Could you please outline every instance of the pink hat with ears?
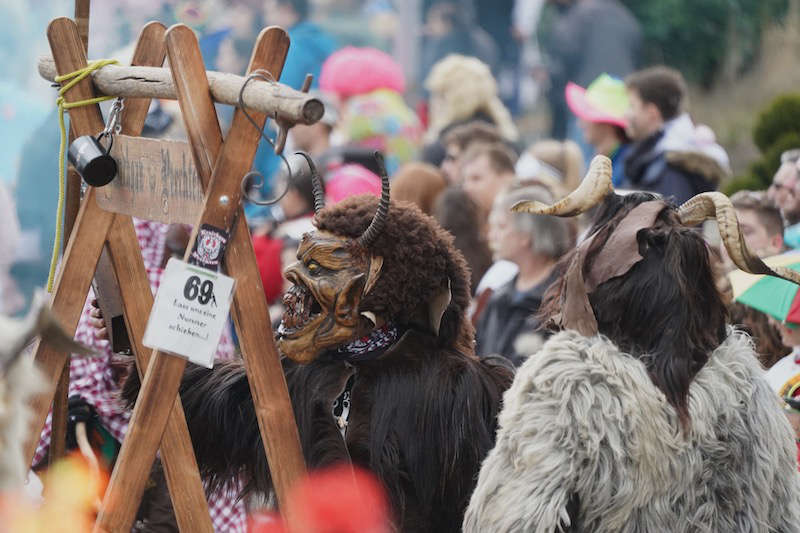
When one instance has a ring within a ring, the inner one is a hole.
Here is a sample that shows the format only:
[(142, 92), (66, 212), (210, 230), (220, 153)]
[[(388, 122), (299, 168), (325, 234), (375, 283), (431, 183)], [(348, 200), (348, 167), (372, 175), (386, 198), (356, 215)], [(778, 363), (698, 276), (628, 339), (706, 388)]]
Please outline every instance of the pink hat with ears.
[(380, 177), (359, 164), (346, 164), (334, 170), (326, 180), (325, 187), (325, 200), (327, 205), (334, 204), (348, 197), (363, 194), (369, 194), (377, 197), (381, 197), (381, 181)]
[(405, 77), (401, 66), (389, 54), (374, 48), (360, 48), (348, 46), (331, 54), (322, 65), (319, 81), (319, 86), (322, 91), (336, 94), (343, 99), (356, 95), (368, 93), (378, 89), (387, 89), (402, 93), (405, 89)]

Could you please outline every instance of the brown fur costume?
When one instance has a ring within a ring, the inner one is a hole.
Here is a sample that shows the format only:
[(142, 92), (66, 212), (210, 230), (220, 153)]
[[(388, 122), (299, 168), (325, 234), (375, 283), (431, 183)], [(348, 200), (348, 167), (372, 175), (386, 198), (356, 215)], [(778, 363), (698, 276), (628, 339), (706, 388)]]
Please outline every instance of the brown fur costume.
[[(473, 353), (473, 330), (465, 314), (469, 299), (469, 277), (463, 257), (453, 246), (452, 237), (414, 206), (391, 204), (386, 227), (368, 250), (383, 257), (383, 268), (376, 284), (362, 302), (359, 311), (369, 311), (400, 327), (404, 333), (378, 357), (363, 361), (345, 363), (335, 350), (328, 350), (308, 365), (299, 365), (284, 358), (284, 367), (307, 466), (311, 469), (342, 461), (350, 461), (373, 471), (384, 484), (393, 506), (395, 524), (400, 531), (458, 532), (482, 460), (492, 446), (503, 391), (511, 384), (512, 372), (500, 358), (479, 360)], [(215, 485), (242, 478), (248, 491), (269, 492), (272, 486), (245, 372), (240, 361), (219, 364), (212, 370), (190, 365), (182, 383), (181, 394), (198, 462), (205, 478)], [(315, 219), (318, 229), (353, 239), (363, 233), (376, 211), (377, 198), (355, 197), (320, 211)], [(449, 283), (452, 296), (436, 336), (418, 321), (429, 299)], [(349, 419), (344, 439), (332, 414), (332, 405), (350, 380), (352, 384)]]

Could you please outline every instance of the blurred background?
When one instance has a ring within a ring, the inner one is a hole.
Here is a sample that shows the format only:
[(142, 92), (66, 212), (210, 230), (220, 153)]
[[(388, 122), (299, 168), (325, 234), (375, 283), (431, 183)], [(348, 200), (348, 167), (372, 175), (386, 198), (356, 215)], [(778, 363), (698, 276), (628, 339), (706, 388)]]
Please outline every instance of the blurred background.
[[(635, 70), (660, 63), (680, 70), (689, 85), (687, 106), (695, 123), (708, 125), (729, 156), (731, 172), (718, 187), (729, 194), (739, 189), (765, 189), (770, 183), (785, 149), (800, 146), (800, 98), (792, 93), (800, 85), (800, 0), (312, 0), (296, 2), (273, 0), (111, 0), (91, 3), (89, 58), (129, 59), (138, 31), (148, 20), (187, 24), (197, 31), (208, 69), (238, 73), (244, 71), (256, 33), (267, 24), (288, 27), (293, 45), (281, 82), (298, 87), (309, 63), (318, 69), (330, 53), (348, 46), (370, 47), (387, 53), (402, 69), (403, 83), (399, 91), (405, 104), (417, 116), (426, 140), (443, 131), (429, 120), (430, 87), (425, 84), (435, 64), (452, 53), (476, 57), (490, 67), (499, 98), (510, 114), (517, 135), (503, 135), (523, 148), (543, 139), (572, 139), (582, 147), (585, 158), (592, 155), (565, 100), (565, 86), (571, 81), (585, 88), (603, 72), (622, 79)], [(0, 86), (0, 211), (15, 203), (17, 220), (0, 220), (6, 238), (3, 246), (14, 251), (18, 266), (12, 270), (26, 298), (34, 284), (42, 285), (41, 272), (28, 267), (48, 255), (52, 240), (56, 186), (41, 187), (41, 176), (51, 176), (57, 167), (56, 91), (37, 75), (36, 58), (49, 53), (45, 31), (52, 17), (73, 15), (74, 4), (68, 0), (1, 1), (0, 6), (0, 57), (5, 70)], [(163, 136), (181, 137), (179, 114), (165, 101)], [(268, 174), (278, 163), (261, 149), (256, 163)], [(609, 16), (580, 16), (580, 10), (591, 4)], [(7, 309), (20, 310), (23, 300), (7, 294)], [(223, 125), (231, 116), (230, 109), (219, 109)], [(443, 155), (421, 158), (438, 166)], [(331, 107), (341, 106), (343, 91)], [(330, 141), (335, 144), (339, 133), (334, 131)], [(343, 117), (332, 116), (331, 124)]]

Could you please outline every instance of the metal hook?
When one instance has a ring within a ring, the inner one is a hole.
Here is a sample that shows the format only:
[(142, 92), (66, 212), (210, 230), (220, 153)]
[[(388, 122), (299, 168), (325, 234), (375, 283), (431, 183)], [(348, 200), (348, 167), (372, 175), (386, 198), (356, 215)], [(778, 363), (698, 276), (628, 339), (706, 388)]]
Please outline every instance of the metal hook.
[[(241, 188), (242, 196), (248, 201), (254, 204), (262, 206), (267, 206), (272, 205), (280, 201), (288, 192), (293, 176), (290, 165), (283, 152), (283, 145), (285, 142), (285, 134), (279, 150), (275, 142), (266, 135), (263, 128), (260, 128), (257, 123), (247, 111), (244, 104), (243, 97), (244, 91), (248, 83), (255, 79), (260, 79), (267, 82), (275, 83), (273, 76), (267, 70), (259, 69), (252, 72), (246, 79), (239, 92), (238, 99), (238, 107), (247, 119), (259, 132), (261, 137), (267, 141), (273, 149), (274, 153), (281, 159), (286, 168), (288, 177), (286, 182), (286, 186), (281, 194), (277, 197), (268, 201), (264, 201), (250, 196), (251, 187), (260, 188), (264, 183), (264, 177), (262, 173), (256, 170), (252, 170), (245, 174), (241, 182)], [(274, 119), (277, 124), (277, 111)], [(253, 179), (255, 177), (259, 178), (257, 182)]]

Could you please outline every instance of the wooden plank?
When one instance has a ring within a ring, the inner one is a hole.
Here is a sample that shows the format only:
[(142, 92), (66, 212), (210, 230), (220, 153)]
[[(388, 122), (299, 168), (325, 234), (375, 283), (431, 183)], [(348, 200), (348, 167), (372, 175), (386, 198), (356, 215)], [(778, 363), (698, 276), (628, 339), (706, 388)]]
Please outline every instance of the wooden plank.
[[(232, 314), (239, 337), (258, 422), (279, 504), (284, 505), (290, 487), (306, 470), (284, 374), (271, 330), (269, 312), (246, 222), (239, 206), (232, 234), (232, 241), (224, 260), (228, 273), (248, 289), (235, 291)], [(241, 193), (236, 176), (241, 176), (249, 169), (246, 165), (253, 159), (260, 136), (241, 111), (237, 110), (224, 148), (206, 197), (214, 200), (228, 195), (234, 205), (238, 205)], [(279, 78), (289, 45), (287, 34), (278, 28), (269, 28), (263, 32), (251, 59), (251, 69), (262, 68)], [(222, 228), (231, 228), (233, 221), (222, 212), (217, 218), (207, 218), (210, 224)], [(264, 124), (265, 115), (252, 116), (260, 127)]]
[[(52, 408), (50, 444), (48, 459), (50, 465), (65, 455), (68, 411), (69, 375), (70, 369), (68, 364), (64, 364), (55, 393)], [(70, 164), (67, 171), (65, 187), (64, 212), (64, 224), (61, 247), (65, 250), (72, 232), (80, 207), (81, 178), (77, 172)], [(75, 20), (84, 51), (88, 56), (89, 21), (90, 15), (90, 0), (75, 0)], [(72, 143), (75, 135), (70, 127), (68, 142)]]
[(202, 208), (204, 196), (202, 185), (193, 162), (191, 148), (187, 142), (125, 136), (120, 134), (115, 139), (111, 154), (117, 162), (118, 170), (116, 178), (97, 191), (97, 201), (103, 209), (159, 222), (193, 224)]
[[(192, 446), (180, 399), (176, 396), (161, 442), (161, 455), (170, 494), (180, 530), (184, 532), (194, 532), (213, 533), (213, 528), (201, 479)], [(133, 226), (129, 216), (118, 216), (112, 226), (108, 240), (112, 260), (120, 282), (127, 328), (130, 333), (140, 378), (144, 377), (144, 371), (148, 366), (151, 356), (150, 350), (141, 343), (153, 301), (152, 295)], [(139, 505), (136, 499), (133, 512)]]
[(83, 47), (84, 51), (88, 54), (89, 25), (90, 19), (90, 0), (75, 0), (74, 18)]
[[(103, 507), (95, 525), (95, 531), (121, 532), (130, 530), (137, 507), (136, 502), (140, 501), (151, 465), (168, 420), (173, 403), (166, 403), (163, 398), (176, 398), (186, 363), (184, 359), (153, 351), (142, 384), (126, 436), (104, 497)], [(179, 93), (179, 99), (198, 174), (205, 185), (208, 181), (222, 144), (222, 135), (210, 96), (202, 58), (195, 34), (186, 25), (175, 25), (168, 30), (165, 38), (170, 65)], [(185, 258), (191, 253), (188, 248)]]
[[(194, 455), (188, 430), (180, 401), (176, 395), (161, 445), (162, 461), (178, 525), (181, 531), (207, 533), (214, 533), (202, 482)], [(119, 282), (119, 286), (127, 330), (130, 334), (133, 351), (137, 361), (137, 369), (142, 378), (150, 358), (150, 351), (141, 342), (152, 305), (153, 297), (135, 231), (130, 216), (117, 216), (108, 235), (107, 242), (110, 259)], [(166, 55), (164, 36), (166, 29), (161, 23), (151, 22), (142, 28), (131, 63), (138, 65), (161, 65)], [(149, 99), (126, 99), (122, 117), (122, 133), (138, 135), (143, 127), (149, 105)], [(115, 141), (115, 145), (121, 137), (135, 139), (121, 134)]]
[(50, 447), (48, 453), (48, 465), (51, 466), (57, 461), (64, 457), (66, 452), (66, 437), (68, 418), (68, 400), (70, 373), (70, 369), (68, 364), (64, 364), (55, 392), (53, 402), (51, 422)]
[[(85, 226), (74, 232), (63, 254), (62, 265), (55, 283), (52, 309), (67, 334), (74, 334), (97, 261), (107, 233), (114, 218), (114, 214), (101, 210), (94, 200), (94, 189), (89, 187), (76, 219), (76, 227)], [(31, 401), (33, 428), (25, 447), (27, 462), (32, 461), (42, 428), (53, 397), (55, 388), (69, 355), (56, 351), (46, 344), (39, 344), (35, 353), (35, 360), (49, 385), (44, 392), (35, 396)], [(48, 27), (47, 34), (59, 73), (69, 73), (86, 66), (86, 57), (74, 20), (62, 17), (53, 20)], [(76, 135), (93, 135), (102, 130), (104, 126), (98, 105), (76, 107), (69, 111), (71, 126)], [(69, 102), (94, 97), (91, 80), (87, 78), (73, 87), (64, 97)]]
[[(313, 124), (323, 117), (324, 107), (321, 101), (313, 96), (279, 83), (271, 83), (256, 79), (247, 84), (244, 95), (244, 100), (249, 109), (269, 114), (289, 123)], [(152, 67), (131, 67), (116, 65), (108, 65), (91, 74), (97, 91), (102, 94), (115, 96), (169, 99), (177, 99), (177, 92), (169, 69)], [(246, 77), (227, 73), (206, 71), (212, 97), (218, 103), (237, 106), (239, 93)], [(52, 82), (56, 74), (51, 58), (39, 58), (38, 68), (41, 77)]]
[[(191, 141), (198, 173), (204, 183), (211, 181), (204, 203), (203, 213), (197, 223), (191, 242), (196, 239), (197, 228), (203, 223), (233, 220), (234, 214), (242, 212), (237, 202), (220, 200), (214, 193), (217, 180), (228, 184), (223, 187), (236, 189), (234, 198), (238, 199), (240, 178), (249, 168), (259, 140), (258, 132), (248, 123), (235, 119), (228, 138), (244, 142), (245, 146), (233, 143), (222, 148), (223, 155), (219, 156), (221, 137), (208, 88), (202, 61), (194, 34), (187, 26), (175, 25), (167, 33), (167, 47), (187, 132)], [(131, 422), (132, 427), (123, 445), (118, 461), (123, 466), (115, 470), (105, 496), (107, 504), (96, 525), (96, 530), (122, 531), (130, 527), (134, 510), (122, 500), (140, 497), (144, 482), (136, 473), (147, 468), (152, 462), (157, 444), (153, 437), (159, 435), (165, 421), (166, 408), (158, 397), (176, 395), (186, 360), (154, 352), (147, 370)], [(288, 47), (288, 39), (282, 29), (272, 28), (261, 33), (249, 69), (269, 65), (275, 70), (281, 69)], [(270, 457), (270, 464), (277, 475), (276, 489), (280, 500), (284, 498), (290, 476), (280, 470), (292, 468), (297, 461), (289, 461), (284, 465)], [(284, 381), (283, 390), (289, 409), (279, 413), (280, 417), (292, 419), (293, 434), (279, 436), (297, 448), (294, 452), (302, 466), (299, 442)], [(233, 164), (229, 169), (218, 165), (212, 180), (211, 171), (219, 157)], [(254, 280), (246, 280), (238, 292), (252, 292), (249, 285)], [(138, 424), (148, 423), (148, 431), (138, 429)], [(183, 259), (190, 259), (190, 248)], [(250, 241), (245, 229), (242, 235)], [(272, 46), (280, 46), (279, 50), (271, 50)], [(258, 64), (263, 57), (266, 65)], [(220, 227), (231, 228), (229, 223)]]

